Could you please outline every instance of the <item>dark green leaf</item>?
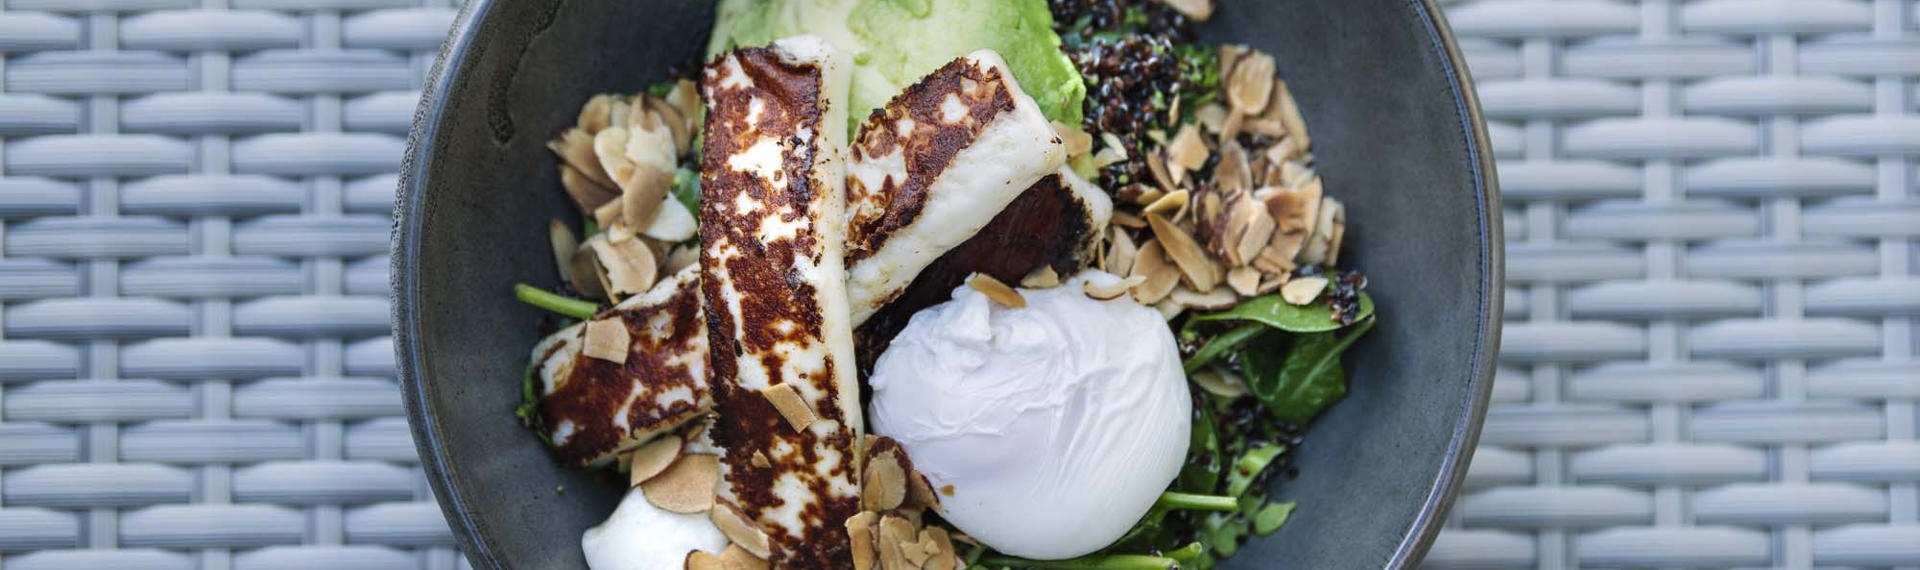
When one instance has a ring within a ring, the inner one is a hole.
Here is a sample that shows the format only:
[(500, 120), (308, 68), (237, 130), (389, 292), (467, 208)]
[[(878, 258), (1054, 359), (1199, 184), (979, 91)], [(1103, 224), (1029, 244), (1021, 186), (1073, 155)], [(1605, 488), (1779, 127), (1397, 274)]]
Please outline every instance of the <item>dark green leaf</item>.
[(1197, 406), (1191, 432), (1190, 442), (1186, 463), (1176, 480), (1175, 489), (1195, 493), (1211, 493), (1219, 482), (1221, 466), (1223, 460), (1213, 412), (1209, 406)]
[(1236, 515), (1217, 513), (1205, 520), (1201, 526), (1199, 538), (1222, 557), (1230, 557), (1236, 552), (1242, 538), (1248, 533), (1248, 522)]
[(689, 168), (681, 168), (676, 171), (672, 186), (672, 196), (690, 211), (697, 220), (699, 213), (699, 204), (701, 192), (700, 174)]
[(1343, 369), (1339, 361), (1341, 353), (1375, 324), (1369, 319), (1343, 335), (1327, 332), (1293, 335), (1290, 344), (1284, 335), (1266, 335), (1249, 342), (1240, 354), (1244, 375), (1250, 391), (1276, 419), (1303, 426), (1345, 395), (1346, 385)]
[(1250, 323), (1229, 330), (1211, 338), (1196, 351), (1193, 357), (1189, 358), (1183, 365), (1185, 372), (1191, 374), (1249, 340), (1268, 330), (1264, 324)]
[[(1338, 330), (1345, 326), (1333, 317), (1329, 298), (1324, 295), (1316, 302), (1305, 305), (1292, 305), (1287, 303), (1277, 294), (1250, 299), (1224, 311), (1195, 315), (1187, 321), (1187, 328), (1199, 323), (1221, 321), (1252, 321), (1285, 331), (1299, 333), (1312, 333)], [(1359, 296), (1359, 306), (1355, 314), (1355, 323), (1368, 319), (1374, 313), (1374, 304), (1369, 295), (1363, 292)]]
[(1296, 507), (1296, 503), (1292, 502), (1270, 503), (1260, 509), (1254, 517), (1254, 531), (1263, 536), (1271, 534), (1283, 526)]

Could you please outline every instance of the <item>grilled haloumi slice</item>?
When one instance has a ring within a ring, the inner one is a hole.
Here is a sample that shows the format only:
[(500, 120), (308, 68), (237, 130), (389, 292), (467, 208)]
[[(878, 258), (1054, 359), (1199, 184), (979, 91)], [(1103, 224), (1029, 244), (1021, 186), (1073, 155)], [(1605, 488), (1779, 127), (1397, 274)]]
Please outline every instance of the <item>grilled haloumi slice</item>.
[(546, 337), (534, 348), (533, 361), (538, 365), (538, 428), (549, 437), (555, 457), (565, 463), (583, 465), (609, 460), (619, 451), (635, 447), (674, 429), (711, 408), (712, 403), (707, 376), (708, 338), (697, 269), (689, 267), (659, 283), (645, 294), (633, 296), (593, 320), (617, 320), (627, 329), (630, 343), (624, 363), (588, 356), (585, 352), (587, 322), (576, 324)]
[(844, 260), (845, 223), (844, 118), (850, 75), (850, 58), (817, 37), (801, 36), (727, 53), (705, 67), (702, 85), (707, 106), (702, 165), (701, 279), (707, 305), (715, 409), (714, 439), (725, 450), (720, 508), (732, 508), (768, 535), (774, 567), (835, 568), (851, 566), (851, 549), (843, 521), (859, 512), (856, 452), (864, 426), (854, 363)]
[(1023, 92), (999, 54), (983, 49), (949, 63), (902, 92), (863, 123), (848, 155), (848, 290), (857, 324), (898, 295), (922, 270), (944, 253), (971, 237), (1039, 179), (1058, 170), (1066, 160), (1065, 146), (1032, 99)]

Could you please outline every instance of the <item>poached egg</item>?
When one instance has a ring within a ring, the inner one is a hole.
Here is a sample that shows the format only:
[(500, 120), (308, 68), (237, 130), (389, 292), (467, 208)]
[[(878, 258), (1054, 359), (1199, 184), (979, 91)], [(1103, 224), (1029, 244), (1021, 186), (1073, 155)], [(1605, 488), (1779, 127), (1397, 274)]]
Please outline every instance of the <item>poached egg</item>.
[(1088, 271), (1051, 290), (1020, 289), (1026, 308), (1002, 307), (968, 286), (957, 287), (951, 300), (917, 313), (877, 361), (869, 382), (873, 393), (870, 418), (874, 432), (898, 440), (941, 496), (943, 519), (1002, 553), (1036, 559), (1062, 559), (1091, 553), (1116, 541), (1146, 513), (1181, 470), (1190, 440), (1191, 403), (1174, 338), (1160, 313), (1125, 296), (1101, 302), (1083, 291), (1084, 282), (1113, 283), (1119, 277)]

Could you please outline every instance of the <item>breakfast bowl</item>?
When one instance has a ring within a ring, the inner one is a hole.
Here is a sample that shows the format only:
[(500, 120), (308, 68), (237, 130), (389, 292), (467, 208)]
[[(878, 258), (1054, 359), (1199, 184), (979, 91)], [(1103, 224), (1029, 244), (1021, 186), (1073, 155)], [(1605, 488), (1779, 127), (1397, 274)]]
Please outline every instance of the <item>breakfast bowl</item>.
[[(1499, 336), (1503, 275), (1500, 206), (1487, 138), (1466, 67), (1436, 6), (1429, 0), (1220, 0), (1197, 34), (1210, 43), (1241, 43), (1273, 55), (1306, 122), (1312, 124), (1314, 167), (1346, 207), (1343, 265), (1364, 271), (1378, 323), (1346, 353), (1346, 398), (1313, 421), (1272, 492), (1297, 505), (1283, 528), (1240, 546), (1223, 568), (1413, 568), (1430, 546), (1464, 477), (1487, 405)], [(515, 285), (558, 286), (549, 220), (580, 220), (555, 174), (558, 161), (546, 146), (598, 92), (636, 93), (704, 57), (716, 10), (710, 3), (624, 0), (474, 0), (465, 4), (430, 78), (416, 119), (398, 193), (393, 251), (394, 339), (412, 433), (430, 483), (463, 552), (476, 568), (586, 568), (580, 537), (620, 505), (627, 478), (561, 464), (517, 417), (529, 350), (541, 341), (541, 309), (513, 301)]]

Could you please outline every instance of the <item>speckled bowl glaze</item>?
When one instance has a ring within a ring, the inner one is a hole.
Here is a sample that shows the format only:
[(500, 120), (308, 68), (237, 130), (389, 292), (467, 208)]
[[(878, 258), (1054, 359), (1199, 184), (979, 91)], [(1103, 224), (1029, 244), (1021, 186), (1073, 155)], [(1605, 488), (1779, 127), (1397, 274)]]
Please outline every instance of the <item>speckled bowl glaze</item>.
[[(1221, 0), (1201, 35), (1209, 42), (1243, 42), (1274, 53), (1309, 122), (1326, 191), (1348, 203), (1349, 229), (1344, 259), (1369, 274), (1382, 322), (1348, 356), (1351, 394), (1315, 423), (1297, 456), (1300, 476), (1279, 486), (1279, 495), (1300, 505), (1284, 530), (1244, 547), (1226, 568), (1413, 568), (1431, 542), (1466, 470), (1484, 413), (1495, 363), (1502, 292), (1502, 256), (1498, 197), (1487, 139), (1464, 63), (1431, 0)], [(512, 299), (511, 283), (554, 284), (545, 221), (572, 217), (545, 143), (592, 93), (637, 90), (698, 55), (711, 22), (712, 3), (680, 0), (472, 0), (467, 2), (434, 70), (416, 120), (399, 193), (393, 258), (395, 342), (412, 428), (428, 477), (460, 545), (476, 568), (584, 569), (579, 535), (614, 509), (623, 485), (554, 463), (534, 435), (518, 426), (513, 413), (529, 348), (536, 342), (538, 311)]]

